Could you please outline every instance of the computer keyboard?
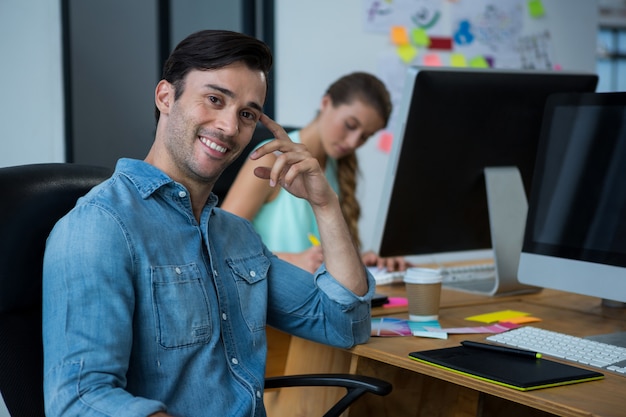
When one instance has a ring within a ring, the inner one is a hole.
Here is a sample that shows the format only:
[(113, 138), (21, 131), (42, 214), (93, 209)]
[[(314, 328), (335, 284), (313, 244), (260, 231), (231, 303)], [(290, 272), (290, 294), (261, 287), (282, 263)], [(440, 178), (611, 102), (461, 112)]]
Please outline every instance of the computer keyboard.
[(440, 267), (440, 269), (443, 275), (443, 282), (446, 283), (464, 281), (471, 281), (489, 279), (494, 279), (495, 275), (495, 265), (492, 263), (479, 263), (475, 264), (453, 265)]
[[(442, 283), (444, 287), (463, 289), (475, 289), (480, 290), (484, 285), (488, 289), (492, 287), (495, 279), (495, 267), (493, 263), (475, 263), (477, 264), (452, 265), (440, 266), (440, 270), (443, 276)], [(402, 282), (405, 274), (404, 270), (391, 272), (384, 269), (379, 269), (376, 267), (368, 267), (375, 279), (377, 285), (383, 285), (398, 282)]]
[(403, 282), (403, 280), (405, 273), (404, 271), (395, 271), (391, 272), (384, 268), (380, 269), (374, 266), (368, 268), (369, 270), (374, 277), (377, 285), (383, 285), (390, 284), (398, 282)]
[(487, 263), (480, 263), (460, 265), (448, 265), (441, 268), (443, 275), (442, 285), (446, 288), (464, 291), (480, 293), (486, 293), (493, 289), (495, 285), (495, 265), (491, 262)]
[(620, 375), (626, 375), (626, 347), (614, 345), (529, 326), (525, 326), (502, 333), (493, 335), (485, 338), (489, 341), (520, 348), (582, 364)]

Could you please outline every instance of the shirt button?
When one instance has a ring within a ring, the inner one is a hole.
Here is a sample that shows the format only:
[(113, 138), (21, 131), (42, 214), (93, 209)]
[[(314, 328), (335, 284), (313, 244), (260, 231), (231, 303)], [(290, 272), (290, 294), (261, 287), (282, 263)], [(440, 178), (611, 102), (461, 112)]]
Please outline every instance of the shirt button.
[(180, 275), (182, 272), (180, 268), (178, 267), (176, 267), (175, 270), (176, 274)]
[(249, 272), (249, 274), (251, 277), (255, 277), (256, 276), (256, 272), (253, 270)]
[(235, 366), (236, 364), (237, 366), (238, 362), (237, 358), (232, 358), (231, 361)]
[(186, 197), (187, 193), (184, 191), (178, 191), (180, 192), (178, 194), (180, 198), (182, 198)]
[(257, 390), (256, 393), (257, 398), (259, 398), (260, 400), (261, 396), (261, 392)]
[(227, 320), (227, 315), (226, 313), (222, 313), (222, 318), (223, 320)]

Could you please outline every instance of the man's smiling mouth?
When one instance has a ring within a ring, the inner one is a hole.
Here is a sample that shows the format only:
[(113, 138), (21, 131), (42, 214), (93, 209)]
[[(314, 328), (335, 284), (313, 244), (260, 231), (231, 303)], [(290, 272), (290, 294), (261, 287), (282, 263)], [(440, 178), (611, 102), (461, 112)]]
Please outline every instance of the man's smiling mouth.
[(226, 153), (227, 149), (228, 148), (218, 145), (215, 143), (204, 137), (199, 137), (199, 138), (203, 144), (204, 144), (210, 148), (217, 151), (221, 153)]

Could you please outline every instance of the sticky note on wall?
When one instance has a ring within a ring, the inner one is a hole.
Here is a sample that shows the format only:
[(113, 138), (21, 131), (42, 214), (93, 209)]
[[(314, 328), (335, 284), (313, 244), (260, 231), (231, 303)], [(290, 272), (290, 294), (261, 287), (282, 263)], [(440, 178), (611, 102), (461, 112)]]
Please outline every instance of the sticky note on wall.
[(456, 67), (467, 67), (467, 61), (464, 55), (462, 54), (457, 53), (453, 53), (450, 57), (450, 62), (451, 66)]
[(423, 61), (424, 65), (434, 67), (438, 67), (443, 65), (440, 56), (437, 54), (427, 54), (426, 56), (425, 54)]
[(392, 26), (390, 34), (391, 40), (392, 43), (399, 46), (407, 45), (410, 43), (408, 34), (406, 28), (402, 26)]
[(401, 59), (404, 62), (408, 64), (409, 63), (417, 56), (418, 52), (418, 50), (413, 46), (409, 44), (405, 45), (402, 45), (397, 47), (396, 51), (398, 55)]
[(382, 131), (379, 136), (377, 144), (378, 149), (383, 152), (385, 153), (389, 153), (390, 152), (392, 147), (393, 137), (392, 133), (388, 131)]
[(431, 42), (429, 37), (426, 31), (422, 28), (414, 28), (411, 32), (411, 38), (414, 44), (421, 47), (429, 47)]
[(528, 4), (528, 7), (529, 15), (534, 18), (538, 18), (544, 16), (545, 14), (545, 10), (541, 0), (529, 0), (527, 4)]

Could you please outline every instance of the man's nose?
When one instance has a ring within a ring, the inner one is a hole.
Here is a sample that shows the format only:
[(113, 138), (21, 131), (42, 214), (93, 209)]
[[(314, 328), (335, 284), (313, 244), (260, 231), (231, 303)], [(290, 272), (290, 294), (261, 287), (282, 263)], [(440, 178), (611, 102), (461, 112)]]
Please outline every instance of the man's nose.
[(225, 111), (220, 112), (216, 125), (217, 128), (222, 131), (229, 136), (235, 136), (239, 131), (239, 120), (237, 112), (224, 110)]

